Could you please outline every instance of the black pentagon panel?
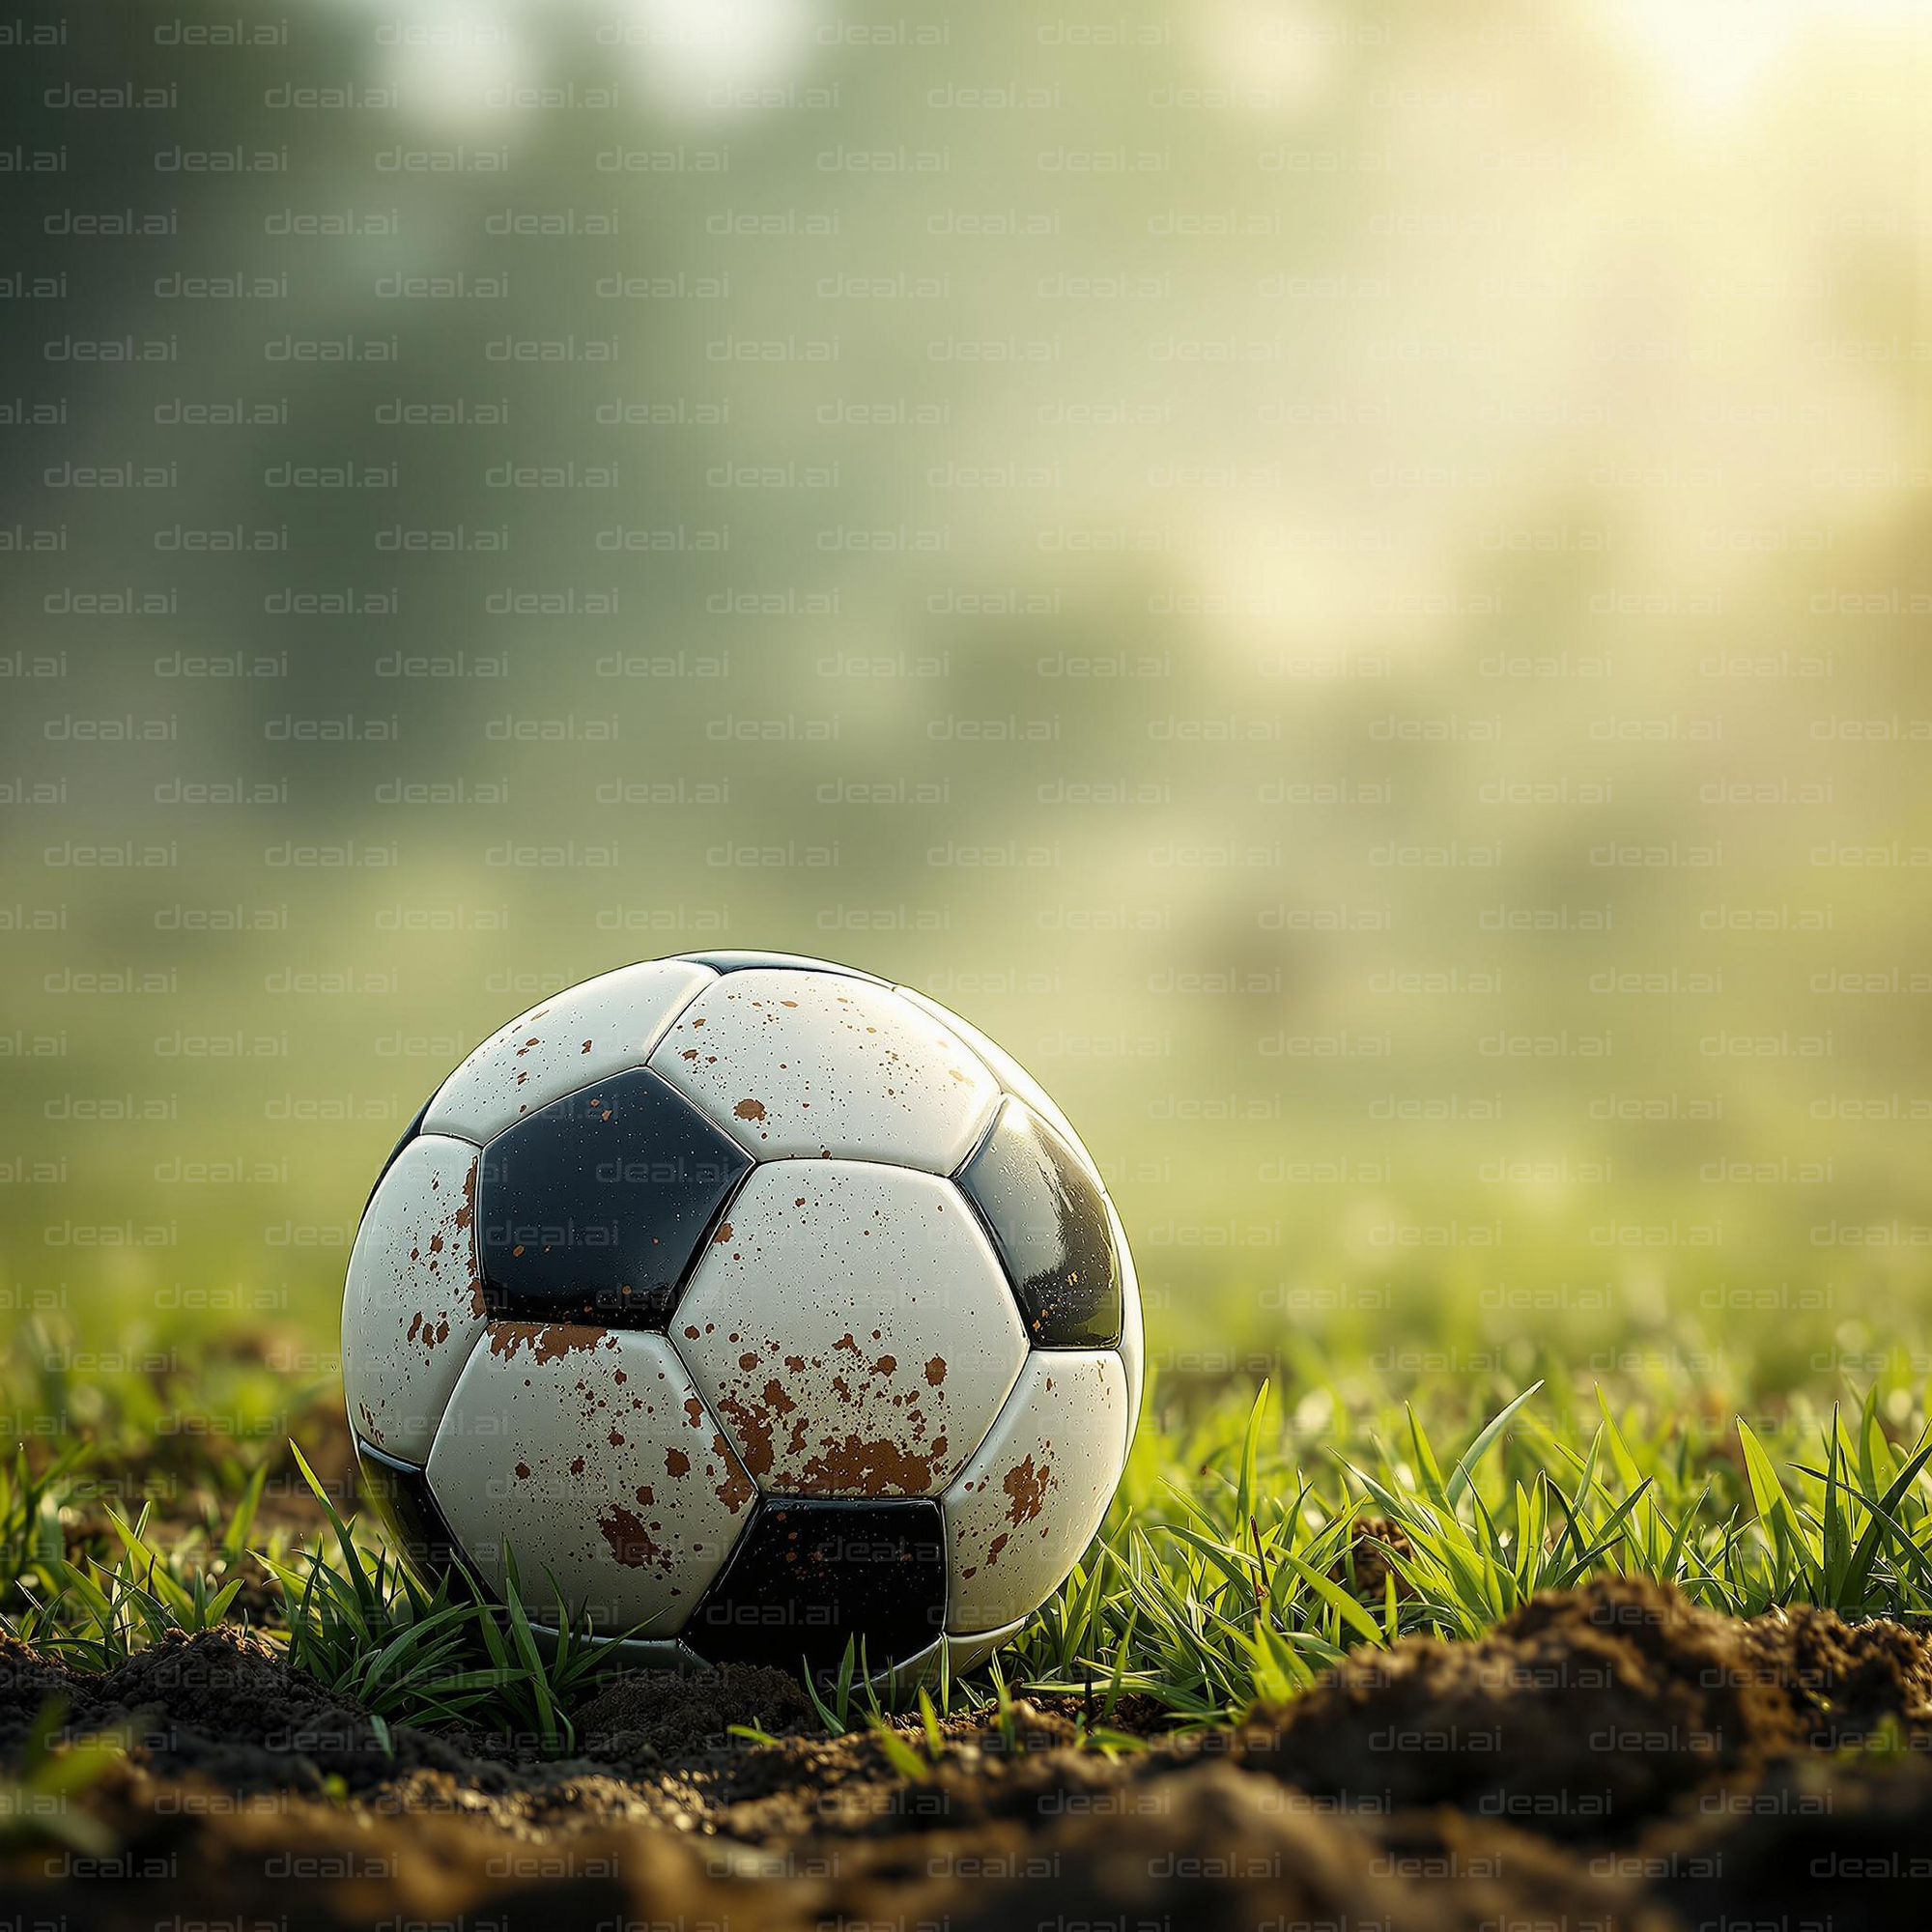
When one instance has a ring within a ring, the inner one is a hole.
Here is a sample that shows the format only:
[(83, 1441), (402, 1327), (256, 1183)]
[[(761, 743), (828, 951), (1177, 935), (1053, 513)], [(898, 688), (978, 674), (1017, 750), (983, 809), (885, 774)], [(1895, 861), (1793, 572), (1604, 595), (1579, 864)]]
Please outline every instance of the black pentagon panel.
[(354, 1438), (360, 1484), (365, 1498), (387, 1531), (389, 1542), (419, 1578), (432, 1586), (453, 1567), (471, 1570), (458, 1550), (423, 1469), (376, 1450), (358, 1435)]
[(529, 1320), (592, 1321), (611, 1326), (662, 1327), (699, 1246), (753, 1158), (656, 1073), (636, 1067), (556, 1100), (513, 1124), (487, 1145), (479, 1165), (477, 1234), (484, 1297), (492, 1313)]
[(715, 952), (690, 953), (677, 956), (695, 963), (705, 965), (722, 974), (750, 970), (785, 970), (826, 973), (854, 978), (874, 985), (886, 985), (890, 982), (859, 969), (802, 955), (746, 951), (726, 951)]
[(425, 1099), (386, 1157), (365, 1203), (364, 1214), (386, 1175), (402, 1152), (420, 1132), (434, 1094), (434, 1090), (430, 1096)]
[(1085, 1349), (1114, 1345), (1120, 1338), (1122, 1320), (1122, 1285), (1102, 1195), (1061, 1136), (1021, 1101), (1009, 1097), (1003, 1103), (988, 1134), (954, 1177), (986, 1226), (1013, 1287), (1032, 1339), (1038, 1347)]
[(945, 1530), (938, 1501), (803, 1501), (764, 1497), (720, 1574), (693, 1610), (680, 1635), (707, 1662), (761, 1663), (795, 1671), (803, 1660), (813, 1672), (838, 1668), (849, 1641), (857, 1637), (870, 1670), (907, 1659), (942, 1634), (946, 1599)]

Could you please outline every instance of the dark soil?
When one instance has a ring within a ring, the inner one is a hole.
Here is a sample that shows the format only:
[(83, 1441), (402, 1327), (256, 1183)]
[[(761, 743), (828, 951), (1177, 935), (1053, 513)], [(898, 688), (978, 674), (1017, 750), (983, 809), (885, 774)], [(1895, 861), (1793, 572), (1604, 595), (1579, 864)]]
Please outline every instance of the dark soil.
[[(1743, 1624), (1704, 1613), (1652, 1585), (1620, 1579), (1535, 1602), (1479, 1643), (1406, 1642), (1237, 1730), (1164, 1740), (1118, 1757), (1075, 1748), (1071, 1710), (1022, 1704), (1011, 1742), (984, 1718), (953, 1718), (928, 1776), (905, 1778), (873, 1737), (824, 1737), (795, 1679), (753, 1667), (696, 1678), (614, 1677), (578, 1713), (582, 1755), (549, 1764), (497, 1737), (395, 1729), (390, 1755), (363, 1711), (289, 1670), (262, 1639), (216, 1634), (160, 1645), (104, 1678), (86, 1678), (0, 1641), (0, 1757), (10, 1762), (47, 1696), (66, 1697), (70, 1731), (121, 1729), (130, 1753), (79, 1802), (111, 1834), (112, 1849), (77, 1858), (27, 1816), (0, 1817), (0, 1919), (78, 1927), (386, 1928), (386, 1932), (588, 1927), (633, 1932), (889, 1925), (897, 1932), (1364, 1932), (1371, 1926), (1432, 1932), (1851, 1931), (1924, 1924), (1932, 1876), (1932, 1644), (1913, 1630), (1802, 1609)], [(770, 1746), (729, 1736), (732, 1722), (775, 1734)]]

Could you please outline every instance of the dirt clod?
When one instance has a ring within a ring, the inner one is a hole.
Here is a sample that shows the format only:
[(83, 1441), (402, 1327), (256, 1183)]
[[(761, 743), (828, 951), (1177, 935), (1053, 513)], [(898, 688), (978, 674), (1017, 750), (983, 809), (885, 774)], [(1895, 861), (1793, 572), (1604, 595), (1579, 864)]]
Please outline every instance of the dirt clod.
[(817, 1718), (797, 1675), (765, 1666), (728, 1665), (687, 1675), (631, 1672), (612, 1678), (577, 1713), (576, 1723), (587, 1752), (598, 1756), (634, 1754), (646, 1749), (668, 1759), (732, 1749), (728, 1726), (737, 1722), (777, 1735), (819, 1728)]
[(1845, 1625), (1833, 1613), (1802, 1608), (1747, 1624), (1696, 1608), (1676, 1593), (1641, 1578), (1608, 1578), (1578, 1594), (1540, 1597), (1473, 1643), (1408, 1642), (1388, 1653), (1357, 1651), (1332, 1683), (1312, 1691), (1280, 1716), (1278, 1741), (1255, 1756), (1275, 1775), (1312, 1791), (1376, 1796), (1391, 1809), (1444, 1804), (1524, 1825), (1550, 1838), (1582, 1841), (1611, 1837), (1714, 1778), (1797, 1747), (1832, 1747), (1840, 1736), (1861, 1736), (1889, 1719), (1932, 1714), (1927, 1658), (1920, 1639), (1890, 1624)]
[(1406, 1533), (1398, 1525), (1379, 1518), (1362, 1518), (1353, 1524), (1348, 1550), (1328, 1569), (1329, 1579), (1342, 1585), (1362, 1601), (1378, 1606), (1384, 1601), (1387, 1577), (1394, 1575), (1398, 1601), (1411, 1601), (1416, 1593), (1392, 1561), (1390, 1551), (1405, 1557), (1413, 1555), (1413, 1547)]

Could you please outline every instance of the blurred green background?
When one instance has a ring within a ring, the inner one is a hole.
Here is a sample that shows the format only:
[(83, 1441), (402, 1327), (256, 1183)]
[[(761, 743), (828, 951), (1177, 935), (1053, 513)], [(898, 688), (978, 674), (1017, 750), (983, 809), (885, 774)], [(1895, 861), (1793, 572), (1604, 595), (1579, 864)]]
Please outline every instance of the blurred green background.
[(1526, 1378), (1554, 1346), (1575, 1374), (1755, 1391), (1927, 1379), (1928, 867), (1928, 55), (1923, 8), (1828, 0), (1386, 9), (1202, 0), (1175, 10), (845, 9), (775, 0), (619, 5), (452, 4), (50, 11), (8, 27), (3, 724), (9, 986), (0, 1101), (8, 1325), (81, 1376), (201, 1323), (260, 1332), (268, 1360), (327, 1369), (349, 1240), (383, 1153), (450, 1064), (543, 992), (632, 958), (725, 943), (831, 955), (923, 987), (1005, 1041), (1061, 1099), (1106, 1169), (1139, 1256), (1156, 1366), (1182, 1380), (1365, 1364), (1395, 1384), (1436, 1371)]

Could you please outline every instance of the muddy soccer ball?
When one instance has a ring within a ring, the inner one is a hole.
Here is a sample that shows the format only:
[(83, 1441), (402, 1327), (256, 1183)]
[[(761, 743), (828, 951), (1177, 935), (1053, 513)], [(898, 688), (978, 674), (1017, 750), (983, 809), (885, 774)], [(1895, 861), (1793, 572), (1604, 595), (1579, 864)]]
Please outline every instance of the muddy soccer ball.
[(500, 1029), (449, 1074), (392, 1153), (365, 1210), (349, 1265), (343, 1321), (344, 1382), (365, 1486), (421, 1573), (461, 1565), (500, 1600), (514, 1586), (538, 1624), (554, 1623), (558, 1593), (600, 1637), (629, 1637), (640, 1658), (834, 1666), (856, 1638), (869, 1667), (968, 1666), (1014, 1632), (1065, 1577), (1099, 1524), (1130, 1442), (1142, 1376), (1140, 1302), (1124, 1235), (1090, 1154), (1041, 1089), (990, 1039), (922, 995), (850, 969), (777, 954), (705, 953), (630, 965), (559, 993)]

